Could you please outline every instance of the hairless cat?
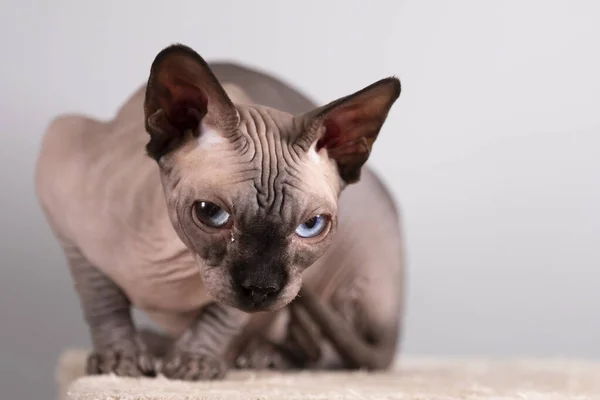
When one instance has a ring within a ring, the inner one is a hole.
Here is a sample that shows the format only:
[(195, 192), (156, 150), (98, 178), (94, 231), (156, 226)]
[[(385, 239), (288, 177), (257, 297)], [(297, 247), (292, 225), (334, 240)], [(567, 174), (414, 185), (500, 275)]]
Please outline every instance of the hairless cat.
[[(120, 376), (153, 376), (159, 373), (171, 379), (198, 380), (223, 378), (231, 368), (333, 368), (378, 370), (388, 368), (394, 360), (401, 330), (404, 299), (404, 262), (400, 216), (390, 193), (366, 163), (390, 109), (400, 95), (400, 81), (392, 76), (319, 107), (291, 86), (268, 74), (234, 63), (208, 63), (187, 45), (173, 44), (160, 51), (151, 65), (148, 81), (125, 102), (111, 120), (102, 121), (81, 115), (59, 115), (45, 131), (36, 169), (36, 194), (50, 226), (64, 252), (94, 347), (87, 360), (88, 374), (113, 373)], [(143, 310), (164, 332), (159, 334), (136, 326), (131, 315), (132, 306)]]

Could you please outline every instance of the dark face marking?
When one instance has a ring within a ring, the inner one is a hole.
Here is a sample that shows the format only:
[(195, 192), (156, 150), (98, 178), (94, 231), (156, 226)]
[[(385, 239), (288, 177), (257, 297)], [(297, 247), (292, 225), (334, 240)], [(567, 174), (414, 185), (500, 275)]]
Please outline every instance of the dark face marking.
[(288, 282), (289, 276), (288, 270), (290, 265), (289, 233), (284, 230), (274, 217), (271, 221), (267, 219), (254, 219), (244, 224), (240, 229), (241, 233), (238, 240), (238, 244), (231, 252), (231, 262), (229, 266), (235, 289), (239, 302), (248, 306), (261, 308), (267, 306), (274, 301)]

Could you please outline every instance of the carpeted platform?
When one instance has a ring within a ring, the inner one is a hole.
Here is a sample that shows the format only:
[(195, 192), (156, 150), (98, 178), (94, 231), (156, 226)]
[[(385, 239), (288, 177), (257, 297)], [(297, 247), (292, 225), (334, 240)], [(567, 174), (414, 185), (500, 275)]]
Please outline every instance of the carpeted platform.
[(600, 363), (572, 360), (462, 360), (400, 358), (398, 367), (393, 372), (372, 374), (362, 372), (344, 373), (314, 373), (306, 372), (290, 374), (261, 373), (234, 371), (224, 381), (191, 383), (167, 380), (161, 377), (154, 379), (124, 379), (111, 376), (93, 377), (82, 377), (86, 351), (71, 350), (64, 353), (57, 368), (57, 379), (60, 400), (192, 400), (217, 399), (221, 400), (260, 399), (288, 399), (292, 400), (309, 399), (412, 399), (416, 400), (451, 399), (537, 400), (546, 399), (600, 399)]

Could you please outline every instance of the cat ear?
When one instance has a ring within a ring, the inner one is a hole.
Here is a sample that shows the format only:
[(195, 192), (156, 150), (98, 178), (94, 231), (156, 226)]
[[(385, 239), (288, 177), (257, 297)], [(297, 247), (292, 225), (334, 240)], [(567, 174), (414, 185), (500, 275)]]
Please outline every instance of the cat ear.
[(354, 93), (336, 100), (328, 104), (310, 111), (299, 117), (304, 120), (305, 132), (295, 141), (307, 150), (315, 145), (316, 150), (326, 149), (328, 156), (336, 162), (340, 176), (346, 183), (353, 183), (359, 180), (362, 167), (368, 159), (374, 142), (377, 138), (391, 108), (401, 93), (401, 85), (399, 79), (390, 77), (378, 81)]
[(146, 129), (151, 138), (146, 147), (148, 154), (156, 160), (181, 144), (189, 132), (194, 136), (200, 135), (200, 122), (206, 123), (222, 134), (226, 134), (238, 125), (238, 115), (232, 102), (204, 59), (189, 47), (180, 44), (176, 44), (163, 49), (155, 58), (152, 64), (146, 90), (144, 106), (145, 122)]

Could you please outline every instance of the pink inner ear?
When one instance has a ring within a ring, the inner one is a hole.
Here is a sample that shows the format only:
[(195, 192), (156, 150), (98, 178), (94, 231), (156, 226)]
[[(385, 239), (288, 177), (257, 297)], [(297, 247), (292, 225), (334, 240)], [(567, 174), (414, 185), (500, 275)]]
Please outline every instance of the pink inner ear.
[(181, 133), (189, 129), (196, 131), (200, 122), (207, 112), (207, 106), (208, 102), (201, 90), (195, 87), (191, 87), (186, 85), (180, 85), (175, 83), (167, 86), (169, 92), (170, 98), (163, 102), (163, 106), (166, 112), (171, 125)]
[(356, 140), (360, 133), (357, 128), (362, 124), (368, 122), (368, 116), (361, 104), (350, 104), (337, 109), (332, 110), (323, 123), (326, 131), (322, 138), (317, 143), (317, 151), (324, 147), (329, 148), (340, 147), (346, 143)]
[(325, 133), (322, 138), (317, 141), (316, 148), (316, 152), (323, 148), (330, 148), (338, 145), (341, 139), (341, 131), (340, 127), (336, 124), (334, 120), (328, 117), (323, 123), (325, 128)]

